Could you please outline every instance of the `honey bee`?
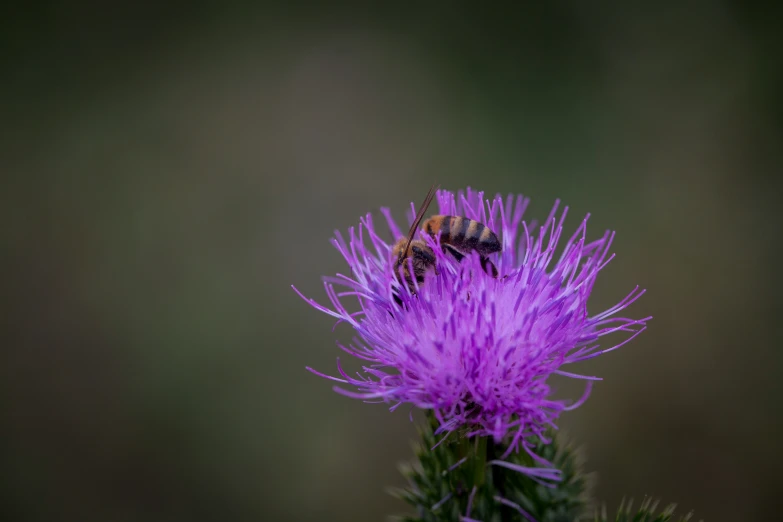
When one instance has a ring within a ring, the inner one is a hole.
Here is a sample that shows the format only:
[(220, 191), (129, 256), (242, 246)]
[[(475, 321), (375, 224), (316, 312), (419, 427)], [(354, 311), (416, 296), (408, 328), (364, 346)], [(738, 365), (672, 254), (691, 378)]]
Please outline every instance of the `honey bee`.
[[(487, 256), (503, 250), (498, 236), (484, 224), (466, 217), (460, 216), (435, 215), (426, 220), (423, 225), (422, 229), (434, 239), (438, 233), (442, 250), (451, 254), (459, 261), (474, 250), (480, 255), (482, 268), (495, 278), (499, 275), (497, 269)], [(430, 189), (411, 226), (407, 238), (400, 238), (395, 244), (392, 250), (392, 255), (395, 260), (394, 270), (399, 282), (403, 283), (400, 279), (400, 266), (406, 283), (411, 293), (415, 293), (414, 278), (417, 284), (423, 284), (426, 273), (431, 269), (437, 274), (436, 257), (432, 249), (422, 240), (413, 239), (420, 223), (436, 192), (434, 184)], [(408, 258), (413, 269), (413, 274), (411, 277)], [(400, 298), (395, 294), (395, 301), (400, 304)]]
[(498, 274), (497, 269), (487, 256), (502, 250), (501, 244), (496, 234), (484, 224), (466, 217), (458, 216), (436, 215), (424, 222), (423, 227), (424, 231), (434, 238), (436, 234), (440, 234), (440, 242), (443, 250), (449, 252), (459, 261), (472, 251), (476, 251), (480, 256), (482, 267), (495, 278)]

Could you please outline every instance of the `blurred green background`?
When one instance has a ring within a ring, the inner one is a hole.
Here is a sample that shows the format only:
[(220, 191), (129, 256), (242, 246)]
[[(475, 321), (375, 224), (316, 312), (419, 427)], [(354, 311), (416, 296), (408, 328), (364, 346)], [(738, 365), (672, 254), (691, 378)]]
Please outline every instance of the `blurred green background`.
[(628, 314), (655, 317), (646, 333), (625, 348), (579, 368), (605, 377), (583, 408), (562, 417), (562, 429), (584, 449), (597, 497), (615, 506), (623, 496), (656, 495), (713, 522), (775, 519), (780, 500), (783, 426), (779, 255), (783, 115), (780, 8), (757, 9), (739, 2), (597, 6), (575, 1), (524, 7), (468, 7), (454, 3), (316, 6), (281, 4), (53, 4), (7, 10), (0, 23), (2, 50), (2, 189), (4, 294), (2, 359), (0, 363), (3, 520), (197, 521), (266, 520), (372, 521), (407, 509), (384, 490), (402, 482), (395, 465), (410, 458), (415, 429), (403, 409), (395, 413), (332, 394), (331, 384), (304, 371), (306, 364), (331, 373), (338, 350), (333, 341), (351, 334), (300, 301), (289, 284), (324, 302), (320, 276), (346, 270), (328, 240), (334, 229), (346, 230), (365, 213), (389, 205), (399, 216), (410, 201), (420, 201), (430, 184), (526, 194), (533, 200), (528, 219), (544, 217), (556, 197), (571, 205), (571, 228), (589, 211), (593, 237), (615, 228), (617, 257), (599, 279), (591, 309), (601, 311), (639, 283), (650, 291)]

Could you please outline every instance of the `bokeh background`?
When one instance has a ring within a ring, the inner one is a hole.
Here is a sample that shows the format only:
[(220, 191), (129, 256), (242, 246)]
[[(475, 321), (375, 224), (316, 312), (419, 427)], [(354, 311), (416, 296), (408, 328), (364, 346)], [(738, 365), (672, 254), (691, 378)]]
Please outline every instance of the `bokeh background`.
[(415, 428), (404, 413), (332, 394), (331, 384), (304, 371), (306, 365), (333, 372), (337, 338), (351, 336), (296, 297), (290, 284), (323, 301), (320, 276), (345, 270), (339, 254), (327, 243), (334, 229), (346, 230), (365, 213), (389, 205), (399, 216), (411, 201), (419, 202), (431, 184), (527, 194), (533, 200), (528, 218), (544, 217), (556, 197), (572, 206), (572, 227), (589, 211), (593, 236), (615, 228), (617, 257), (598, 280), (593, 310), (611, 305), (638, 283), (650, 291), (628, 313), (655, 316), (647, 332), (627, 347), (581, 367), (605, 377), (583, 408), (562, 417), (562, 429), (585, 451), (587, 469), (596, 473), (595, 496), (613, 506), (624, 496), (655, 495), (711, 522), (773, 520), (780, 514), (783, 400), (780, 312), (780, 211), (783, 116), (780, 7), (756, 8), (741, 2), (687, 2), (672, 6), (597, 5), (573, 1), (523, 7), (400, 3), (385, 6), (297, 4), (49, 4), (8, 10), (0, 22), (2, 51), (2, 193), (3, 336), (0, 375), (3, 520), (20, 521), (87, 520), (115, 521), (375, 521), (408, 509), (384, 490), (403, 483), (395, 466), (410, 457)]

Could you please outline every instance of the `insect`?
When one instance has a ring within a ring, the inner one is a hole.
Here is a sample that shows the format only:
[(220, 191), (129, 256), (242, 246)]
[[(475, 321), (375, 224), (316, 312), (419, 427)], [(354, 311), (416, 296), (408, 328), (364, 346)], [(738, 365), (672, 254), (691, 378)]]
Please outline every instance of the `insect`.
[[(426, 220), (422, 227), (425, 232), (434, 238), (438, 234), (443, 251), (452, 254), (459, 262), (474, 250), (480, 255), (482, 268), (494, 277), (498, 276), (497, 267), (489, 260), (488, 255), (501, 251), (502, 247), (497, 235), (483, 223), (461, 216), (435, 215)], [(414, 278), (417, 284), (423, 284), (426, 273), (431, 269), (437, 274), (436, 258), (432, 249), (422, 240), (413, 239), (425, 212), (435, 195), (436, 187), (432, 185), (411, 226), (407, 238), (400, 238), (395, 244), (392, 250), (392, 256), (395, 261), (394, 270), (400, 284), (400, 266), (406, 284), (412, 293), (415, 293)], [(395, 294), (395, 301), (400, 304), (400, 298)], [(411, 264), (413, 269), (413, 276), (410, 272)]]

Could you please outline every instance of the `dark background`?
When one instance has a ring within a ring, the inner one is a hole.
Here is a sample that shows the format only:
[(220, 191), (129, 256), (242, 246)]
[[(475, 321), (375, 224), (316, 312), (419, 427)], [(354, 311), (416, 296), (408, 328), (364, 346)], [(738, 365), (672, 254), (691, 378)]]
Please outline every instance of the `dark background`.
[(588, 469), (597, 473), (595, 494), (613, 506), (624, 496), (656, 495), (711, 522), (772, 520), (779, 516), (781, 451), (780, 212), (783, 115), (780, 9), (714, 1), (635, 7), (572, 1), (524, 8), (392, 3), (388, 7), (218, 4), (54, 4), (6, 10), (0, 22), (2, 52), (1, 191), (3, 281), (0, 444), (4, 520), (196, 521), (293, 520), (372, 521), (407, 509), (383, 490), (402, 483), (395, 465), (409, 458), (415, 430), (406, 414), (336, 396), (330, 383), (305, 372), (306, 364), (331, 373), (338, 352), (330, 318), (307, 307), (289, 284), (324, 302), (320, 276), (346, 269), (328, 240), (334, 228), (345, 230), (366, 212), (388, 205), (399, 215), (411, 200), (419, 202), (430, 184), (526, 194), (534, 199), (527, 218), (544, 217), (558, 196), (572, 207), (570, 230), (590, 211), (592, 237), (616, 229), (615, 259), (599, 279), (591, 309), (601, 311), (639, 283), (650, 291), (627, 314), (656, 317), (637, 342), (579, 368), (605, 377), (583, 408), (562, 417), (562, 429), (586, 451)]

